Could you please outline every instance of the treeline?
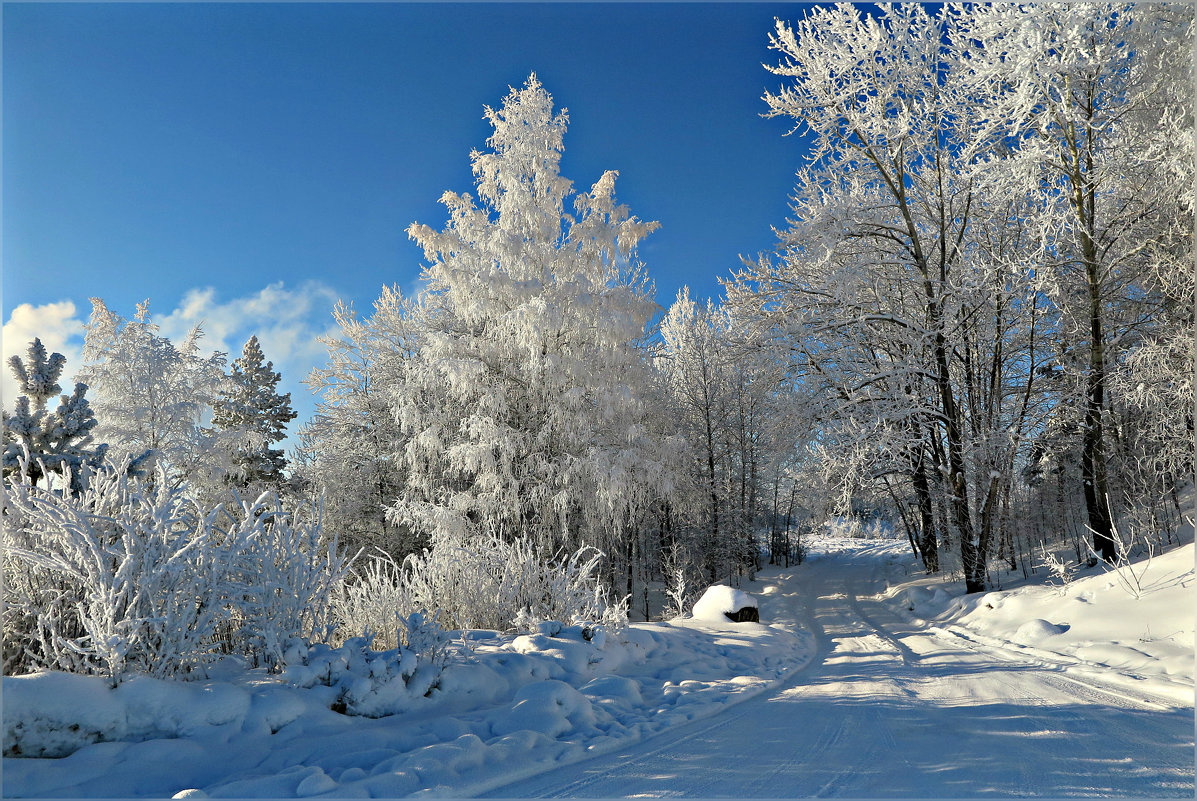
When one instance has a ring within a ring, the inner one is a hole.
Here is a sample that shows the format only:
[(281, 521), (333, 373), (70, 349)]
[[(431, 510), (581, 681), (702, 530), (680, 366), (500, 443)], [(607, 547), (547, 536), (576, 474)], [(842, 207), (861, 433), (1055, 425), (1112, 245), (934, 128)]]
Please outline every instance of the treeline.
[(770, 42), (782, 59), (771, 71), (787, 80), (780, 92), (765, 94), (771, 116), (789, 117), (812, 144), (812, 154), (798, 174), (789, 226), (780, 232), (780, 250), (750, 263), (728, 285), (728, 304), (786, 363), (815, 430), (819, 458), (848, 492), (885, 489), (929, 570), (938, 570), (945, 545), (957, 548), (968, 592), (984, 589), (991, 555), (1025, 570), (1031, 545), (1071, 530), (1079, 559), (1120, 559), (1118, 522), (1169, 539), (1182, 513), (1175, 489), (1191, 480), (1193, 464), (1193, 9), (1171, 4), (990, 5), (957, 7), (894, 6), (873, 19), (849, 7), (814, 9), (795, 25), (779, 22)]

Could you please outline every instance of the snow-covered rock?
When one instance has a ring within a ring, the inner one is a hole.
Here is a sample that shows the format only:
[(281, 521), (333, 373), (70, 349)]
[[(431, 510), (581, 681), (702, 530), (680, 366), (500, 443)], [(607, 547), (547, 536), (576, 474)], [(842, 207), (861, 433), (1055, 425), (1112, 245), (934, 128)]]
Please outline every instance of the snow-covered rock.
[(724, 585), (714, 585), (709, 587), (695, 604), (692, 613), (694, 619), (728, 621), (727, 615), (733, 614), (747, 607), (758, 608), (757, 598), (741, 590)]

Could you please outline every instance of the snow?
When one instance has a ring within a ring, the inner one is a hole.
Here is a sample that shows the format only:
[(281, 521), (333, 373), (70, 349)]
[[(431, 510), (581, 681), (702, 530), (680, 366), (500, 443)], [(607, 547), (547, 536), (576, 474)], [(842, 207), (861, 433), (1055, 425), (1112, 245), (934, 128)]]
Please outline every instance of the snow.
[(1178, 704), (1193, 705), (1194, 647), (1194, 547), (1191, 542), (1149, 560), (1142, 559), (1120, 569), (1103, 564), (1079, 569), (1069, 584), (1051, 583), (1042, 568), (1038, 577), (998, 591), (959, 597), (934, 586), (937, 580), (923, 577), (890, 591), (911, 619), (931, 624), (935, 630), (948, 637), (968, 640), (981, 646), (1011, 649), (1022, 658), (1058, 666), (1071, 673), (1102, 678)]
[(724, 585), (715, 585), (708, 588), (694, 606), (692, 614), (694, 618), (706, 620), (726, 620), (725, 613), (732, 613), (747, 607), (757, 608), (758, 604), (756, 599), (751, 595), (741, 590)]
[[(209, 681), (183, 682), (136, 677), (113, 689), (101, 678), (49, 673), (4, 678), (5, 791), (8, 795), (118, 797), (204, 793), (210, 797), (396, 796), (423, 792), (467, 794), (635, 742), (684, 722), (708, 717), (764, 691), (809, 661), (814, 651), (811, 634), (791, 625), (739, 624), (724, 620), (681, 619), (665, 623), (635, 624), (617, 633), (547, 622), (534, 634), (516, 636), (474, 631), (452, 644), (456, 655), (427, 696), (412, 692), (397, 663), (400, 652), (369, 653), (358, 640), (336, 650), (317, 645), (279, 676), (238, 667), (237, 660), (225, 660)], [(329, 708), (339, 700), (358, 715), (340, 714)], [(12, 758), (17, 753), (61, 759)]]
[[(809, 558), (802, 566), (763, 573), (776, 592), (759, 593), (771, 615), (796, 620), (816, 635), (817, 654), (810, 664), (768, 691), (715, 718), (680, 726), (654, 739), (505, 785), (483, 796), (501, 798), (554, 797), (857, 797), (1194, 797), (1192, 676), (1183, 681), (1188, 697), (1172, 700), (1147, 693), (1143, 684), (1127, 688), (1121, 668), (1094, 665), (1090, 673), (1030, 654), (1020, 642), (995, 636), (982, 646), (975, 632), (959, 637), (961, 611), (984, 603), (985, 593), (962, 600), (960, 582), (924, 576), (905, 541), (812, 537)], [(1174, 622), (1192, 636), (1192, 588), (1163, 583), (1151, 590), (1170, 611), (1162, 621), (1144, 621), (1133, 598), (1110, 596), (1103, 615), (1130, 629)], [(1042, 584), (1043, 572), (1014, 590), (1048, 610), (1059, 590)], [(1004, 622), (1005, 637), (1040, 619), (1062, 628), (1066, 621), (1040, 611), (1030, 619), (1011, 616)], [(1049, 638), (1069, 637), (1079, 628), (1101, 638), (1100, 619), (1070, 619), (1068, 630)], [(944, 614), (933, 622), (916, 618), (906, 606), (910, 597), (922, 598), (926, 611)], [(1184, 571), (1192, 568), (1193, 548), (1188, 545), (1172, 557)]]
[[(452, 643), (453, 657), (429, 695), (403, 694), (388, 676), (395, 654), (362, 652), (360, 643), (310, 650), (301, 669), (277, 677), (226, 659), (206, 681), (180, 682), (138, 676), (113, 689), (101, 678), (45, 673), (3, 679), (6, 797), (353, 797), (496, 794), (512, 798), (559, 786), (565, 795), (619, 794), (676, 791), (693, 795), (872, 794), (956, 795), (997, 794), (1192, 794), (1193, 620), (1193, 545), (1154, 557), (1137, 600), (1102, 567), (1082, 572), (1065, 588), (1036, 579), (997, 591), (962, 597), (956, 584), (922, 574), (903, 541), (814, 538), (807, 563), (787, 570), (768, 569), (750, 586), (767, 624), (732, 623), (715, 615), (636, 625), (598, 637), (581, 626), (544, 625), (531, 635), (471, 632)], [(1101, 769), (1083, 785), (1065, 769), (1112, 749), (1133, 762)], [(338, 714), (329, 707), (352, 693), (373, 716)], [(944, 755), (975, 747), (993, 758), (965, 765)], [(724, 604), (741, 592), (724, 586), (712, 594)], [(1108, 747), (1090, 735), (1107, 729), (1118, 736)]]

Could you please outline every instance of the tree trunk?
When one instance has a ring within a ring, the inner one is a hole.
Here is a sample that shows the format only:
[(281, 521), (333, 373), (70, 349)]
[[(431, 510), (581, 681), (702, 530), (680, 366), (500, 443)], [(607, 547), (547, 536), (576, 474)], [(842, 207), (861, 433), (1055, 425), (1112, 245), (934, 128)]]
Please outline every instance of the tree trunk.
[[(1093, 250), (1093, 260), (1086, 254), (1086, 269), (1089, 298), (1090, 333), (1091, 340), (1089, 368), (1086, 383), (1086, 397), (1082, 457), (1082, 476), (1088, 526), (1093, 536), (1093, 549), (1104, 561), (1112, 563), (1118, 558), (1110, 513), (1107, 466), (1103, 420), (1105, 382), (1104, 348), (1100, 300), (1101, 287), (1097, 273), (1095, 248), (1090, 244), (1084, 251)], [(1091, 244), (1091, 239), (1085, 235), (1084, 241)]]

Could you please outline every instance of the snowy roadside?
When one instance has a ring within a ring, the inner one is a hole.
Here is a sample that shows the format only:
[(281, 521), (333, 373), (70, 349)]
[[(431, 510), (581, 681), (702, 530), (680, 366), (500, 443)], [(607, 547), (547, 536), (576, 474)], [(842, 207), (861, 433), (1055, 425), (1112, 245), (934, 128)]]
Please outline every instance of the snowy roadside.
[(1137, 697), (1175, 707), (1194, 707), (1194, 604), (1197, 579), (1194, 575), (1194, 545), (1190, 543), (1130, 566), (1137, 578), (1102, 565), (1082, 570), (1065, 586), (1045, 573), (1007, 589), (966, 596), (945, 589), (941, 578), (897, 578), (884, 596), (902, 616), (962, 645), (1018, 661), (1059, 668), (1064, 674), (1128, 691)]
[[(386, 697), (389, 684), (377, 681), (380, 665), (358, 649), (314, 649), (291, 679), (320, 679), (306, 689), (256, 671), (230, 669), (206, 681), (177, 682), (134, 677), (112, 690), (103, 679), (52, 673), (3, 679), (5, 751), (4, 768), (4, 796), (105, 797), (168, 796), (186, 791), (216, 797), (471, 795), (564, 764), (619, 748), (683, 722), (709, 716), (766, 690), (809, 662), (815, 651), (812, 636), (798, 628), (775, 586), (766, 580), (755, 585), (764, 624), (726, 622), (711, 618), (633, 625), (617, 636), (587, 638), (583, 628), (544, 624), (539, 634), (515, 636), (473, 631), (470, 654), (446, 667), (437, 689), (427, 696)], [(340, 714), (329, 708), (356, 690), (361, 708), (400, 712), (376, 718)], [(37, 753), (60, 758), (30, 758)]]

